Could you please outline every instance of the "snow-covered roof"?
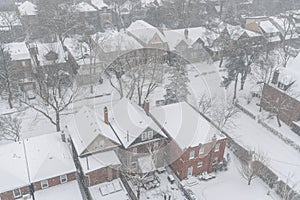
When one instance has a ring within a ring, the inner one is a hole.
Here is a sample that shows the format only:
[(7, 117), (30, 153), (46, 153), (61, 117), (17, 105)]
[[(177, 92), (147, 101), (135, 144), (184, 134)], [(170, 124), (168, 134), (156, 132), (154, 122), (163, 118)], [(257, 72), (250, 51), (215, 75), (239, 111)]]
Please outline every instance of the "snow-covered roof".
[(19, 12), (21, 16), (35, 16), (37, 13), (37, 6), (34, 4), (28, 1), (26, 1), (18, 7)]
[(55, 60), (55, 63), (66, 63), (66, 60), (67, 56), (60, 42), (55, 42), (51, 43), (38, 43), (30, 44), (37, 47), (37, 52), (38, 52), (37, 56), (39, 63), (40, 61), (40, 66), (51, 65), (54, 63), (54, 61), (46, 59), (46, 55), (51, 52), (52, 52), (56, 53), (58, 57), (57, 60)]
[(160, 134), (161, 136), (166, 137), (154, 121), (147, 115), (143, 109), (136, 104), (132, 102), (126, 98), (123, 98), (115, 104), (111, 108), (108, 109), (109, 121), (112, 127), (125, 148), (129, 147), (148, 127)]
[(244, 29), (240, 26), (234, 26), (229, 24), (223, 23), (222, 23), (219, 28), (220, 28), (222, 32), (225, 28), (226, 28), (232, 40), (236, 40), (240, 39), (241, 36), (245, 33), (250, 37), (258, 37), (261, 35), (259, 34), (249, 30)]
[(83, 172), (86, 174), (93, 171), (103, 168), (111, 166), (114, 166), (121, 165), (121, 163), (118, 157), (115, 152), (116, 151), (111, 150), (110, 151), (106, 151), (94, 154), (81, 158), (79, 158)]
[(271, 21), (267, 20), (259, 22), (259, 25), (262, 30), (266, 33), (277, 33), (280, 31), (276, 28), (277, 27), (273, 25)]
[[(204, 43), (205, 46), (210, 46), (215, 39), (217, 39), (218, 35), (212, 31), (209, 30), (203, 27), (194, 27), (196, 28), (180, 29), (170, 30), (164, 31), (164, 34), (168, 43), (170, 49), (173, 50), (174, 50), (177, 45), (182, 41), (184, 41), (188, 46), (192, 46), (198, 39), (201, 39)], [(188, 32), (188, 36), (186, 39), (185, 33), (186, 29)]]
[(75, 180), (76, 181), (71, 181), (66, 183), (57, 185), (46, 189), (35, 191), (34, 195), (36, 200), (52, 200), (56, 199), (71, 200), (81, 200), (83, 199), (82, 196), (78, 182)]
[(291, 82), (296, 81), (295, 85), (298, 85), (299, 86), (295, 89), (298, 91), (300, 91), (300, 54), (298, 54), (298, 56), (294, 58), (290, 58), (288, 62), (286, 67), (284, 68), (285, 67), (280, 68), (279, 81), (285, 84), (290, 84)]
[[(92, 151), (97, 151), (102, 150), (106, 148), (116, 147), (120, 144), (118, 139), (109, 125), (105, 123), (101, 117), (103, 115), (103, 111), (96, 112), (87, 107), (83, 107), (79, 112), (74, 115), (68, 125), (68, 131), (72, 139), (74, 145), (79, 156)], [(95, 144), (95, 142), (98, 143), (100, 144)]]
[(93, 199), (98, 200), (128, 200), (130, 199), (126, 190), (121, 180), (119, 179), (115, 179), (114, 181), (102, 183), (88, 188), (91, 195)]
[(157, 36), (163, 41), (161, 42), (166, 42), (165, 36), (155, 27), (148, 23), (142, 20), (138, 20), (134, 22), (127, 28), (127, 32), (131, 33), (133, 35), (144, 43), (147, 44), (152, 40), (155, 35), (159, 35)]
[(11, 26), (13, 27), (16, 26), (20, 26), (22, 25), (20, 20), (19, 17), (18, 17), (16, 12), (12, 11), (8, 11), (4, 12), (0, 12), (0, 30), (1, 30), (5, 31), (10, 30)]
[(74, 9), (74, 11), (81, 12), (96, 12), (97, 10), (91, 5), (86, 2), (82, 2), (80, 3), (73, 6), (72, 5), (72, 9)]
[(142, 7), (155, 6), (160, 6), (162, 4), (161, 0), (141, 0), (141, 5)]
[(104, 0), (91, 0), (91, 4), (93, 5), (100, 10), (104, 8), (108, 8), (108, 5), (107, 4), (102, 1)]
[(35, 182), (63, 175), (74, 172), (76, 172), (76, 168), (73, 160), (69, 146), (66, 142), (63, 142), (60, 133), (56, 132), (58, 133), (47, 134), (39, 136), (26, 139), (24, 142), (27, 158), (28, 168), (31, 182)]
[(185, 102), (180, 103), (176, 103), (155, 108), (150, 112), (158, 122), (167, 132), (175, 141), (182, 150), (186, 149), (186, 148), (198, 146), (199, 144), (203, 144), (211, 142), (214, 136), (218, 140), (226, 137), (222, 134), (213, 126), (196, 111), (189, 105)]
[(103, 33), (99, 32), (91, 36), (93, 40), (97, 43), (102, 50), (107, 53), (111, 52), (124, 51), (128, 51), (143, 48), (143, 46), (135, 39), (127, 34), (123, 32), (112, 31), (108, 31)]
[(20, 188), (25, 186), (30, 185), (30, 183), (27, 170), (26, 159), (25, 155), (24, 150), (23, 142), (15, 142), (17, 143), (13, 143), (0, 146), (0, 162), (1, 160), (0, 169), (0, 193), (13, 190), (13, 189)]
[(24, 60), (31, 59), (29, 51), (25, 43), (26, 42), (17, 42), (13, 43), (9, 43), (5, 45), (5, 48), (7, 48), (10, 54), (12, 60), (16, 61), (17, 60)]

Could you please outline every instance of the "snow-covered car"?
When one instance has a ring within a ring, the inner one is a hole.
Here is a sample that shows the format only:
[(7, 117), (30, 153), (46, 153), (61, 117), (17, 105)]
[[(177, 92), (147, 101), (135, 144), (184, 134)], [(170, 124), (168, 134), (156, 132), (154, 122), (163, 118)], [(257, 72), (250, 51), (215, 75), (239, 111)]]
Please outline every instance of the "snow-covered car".
[(194, 192), (189, 189), (185, 189), (185, 190), (188, 194), (188, 197), (191, 197), (187, 199), (194, 200), (198, 200), (198, 199), (194, 193), (192, 193)]
[(173, 176), (172, 175), (168, 175), (167, 178), (170, 183), (173, 184), (175, 180)]

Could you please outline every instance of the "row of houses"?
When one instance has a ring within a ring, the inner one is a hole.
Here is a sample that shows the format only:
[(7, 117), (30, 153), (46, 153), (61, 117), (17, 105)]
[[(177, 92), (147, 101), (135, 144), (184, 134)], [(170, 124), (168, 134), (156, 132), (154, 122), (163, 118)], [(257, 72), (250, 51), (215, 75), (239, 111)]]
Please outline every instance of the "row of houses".
[[(84, 107), (77, 113), (72, 116), (62, 132), (33, 137), (19, 142), (0, 146), (2, 164), (0, 174), (0, 200), (8, 200), (20, 198), (29, 199), (33, 197), (38, 200), (42, 200), (41, 195), (51, 190), (50, 196), (57, 199), (64, 195), (73, 197), (64, 199), (82, 199), (78, 184), (83, 187), (84, 194), (93, 199), (103, 199), (108, 198), (105, 193), (105, 187), (111, 183), (117, 191), (108, 191), (108, 194), (117, 192), (123, 195), (122, 199), (127, 199), (127, 193), (121, 179), (123, 174), (128, 176), (137, 174), (151, 176), (154, 171), (169, 165), (180, 180), (206, 172), (211, 172), (217, 169), (222, 164), (226, 142), (226, 137), (214, 127), (186, 102), (177, 103), (158, 107), (150, 107), (149, 101), (145, 101), (143, 108), (127, 99), (123, 99), (110, 103), (104, 103), (102, 110)], [(73, 187), (63, 191), (56, 188)], [(53, 192), (55, 188), (60, 194)], [(116, 189), (117, 186), (123, 189)]]

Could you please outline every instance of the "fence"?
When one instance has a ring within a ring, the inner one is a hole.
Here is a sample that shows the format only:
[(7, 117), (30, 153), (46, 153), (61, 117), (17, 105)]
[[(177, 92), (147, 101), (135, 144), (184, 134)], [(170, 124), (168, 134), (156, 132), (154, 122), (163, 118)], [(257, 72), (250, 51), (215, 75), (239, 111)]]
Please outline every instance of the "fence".
[(236, 103), (235, 102), (235, 106), (243, 112), (250, 117), (255, 120), (256, 118), (256, 116), (242, 106), (240, 104)]
[(138, 200), (138, 199), (133, 190), (132, 189), (132, 188), (129, 184), (125, 176), (121, 174), (120, 173), (120, 178), (123, 184), (127, 191), (129, 196), (130, 196), (131, 200)]

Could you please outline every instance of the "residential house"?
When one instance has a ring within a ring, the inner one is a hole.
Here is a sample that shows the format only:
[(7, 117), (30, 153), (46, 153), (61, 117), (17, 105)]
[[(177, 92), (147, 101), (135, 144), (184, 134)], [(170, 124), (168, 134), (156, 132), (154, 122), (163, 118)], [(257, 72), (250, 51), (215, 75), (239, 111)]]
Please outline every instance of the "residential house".
[(300, 134), (300, 102), (299, 95), (297, 95), (299, 92), (300, 75), (299, 71), (300, 59), (300, 54), (295, 58), (290, 59), (287, 64), (286, 68), (281, 68), (274, 72), (272, 80), (270, 84), (265, 84), (263, 88), (261, 103), (262, 108), (268, 111), (272, 112), (276, 114), (279, 113), (279, 119), (293, 128), (296, 133)]
[(105, 182), (110, 181), (119, 177), (119, 174), (118, 170), (121, 164), (116, 152), (116, 150), (120, 145), (119, 141), (110, 126), (103, 119), (104, 114), (99, 113), (87, 107), (83, 107), (78, 113), (76, 113), (66, 127), (66, 132), (69, 136), (71, 140), (73, 152), (73, 157), (76, 162), (80, 177), (84, 182), (86, 188)]
[(22, 24), (19, 17), (15, 11), (3, 11), (1, 12), (0, 13), (0, 33), (4, 35), (5, 41), (6, 42), (14, 39), (19, 37), (23, 35), (23, 29)]
[[(128, 170), (129, 173), (145, 173), (144, 162), (142, 162), (146, 159), (152, 164), (150, 170), (153, 169), (164, 166), (164, 152), (161, 147), (163, 147), (166, 141), (167, 137), (161, 130), (157, 124), (147, 115), (149, 111), (149, 103), (147, 102), (144, 103), (144, 109), (127, 99), (128, 98), (124, 98), (114, 104), (110, 107), (104, 109), (107, 114), (105, 118), (113, 130), (120, 142), (121, 146), (118, 150), (118, 154), (125, 170)], [(152, 163), (149, 161), (149, 156), (151, 156)]]
[(24, 151), (23, 142), (16, 142), (11, 144), (1, 145), (0, 148), (0, 153), (1, 151), (0, 157), (1, 161), (0, 170), (0, 200), (13, 200), (29, 194), (30, 197), (30, 190), (29, 188), (30, 184), (30, 180), (28, 175), (26, 161), (26, 157)]
[(188, 28), (184, 29), (168, 30), (164, 31), (164, 33), (167, 43), (168, 41), (169, 50), (174, 52), (178, 54), (191, 62), (195, 62), (208, 61), (210, 57), (204, 46), (209, 46), (210, 41), (209, 40), (216, 35), (215, 33), (203, 27), (198, 27), (194, 28)]
[(9, 43), (4, 45), (10, 54), (12, 62), (17, 68), (17, 76), (20, 77), (20, 84), (22, 91), (25, 91), (29, 89), (33, 89), (34, 88), (34, 84), (32, 80), (33, 76), (33, 70), (30, 53), (25, 42), (16, 42), (12, 43)]
[(87, 25), (94, 26), (95, 29), (97, 29), (99, 25), (98, 24), (98, 13), (97, 9), (93, 6), (86, 2), (83, 1), (70, 7), (70, 11), (76, 13), (79, 21), (83, 22), (81, 23), (86, 23)]
[(113, 28), (112, 25), (112, 13), (110, 8), (107, 4), (102, 1), (104, 0), (91, 0), (91, 5), (93, 5), (98, 11), (98, 18), (99, 18), (98, 22), (100, 27), (99, 27), (101, 31), (105, 31), (106, 29), (110, 27)]
[(26, 1), (19, 5), (18, 7), (18, 11), (21, 18), (21, 21), (24, 26), (28, 27), (28, 28), (37, 23), (37, 16), (36, 18), (37, 12), (37, 6), (31, 2), (30, 1)]
[(226, 137), (218, 130), (213, 126), (197, 111), (186, 102), (171, 104), (155, 108), (151, 112), (151, 114), (171, 140), (168, 144), (167, 153), (169, 159), (168, 162), (175, 173), (181, 180), (205, 172), (211, 172), (218, 168), (220, 163), (222, 163), (226, 144)]
[(102, 61), (108, 64), (115, 60), (117, 57), (130, 51), (131, 51), (143, 48), (143, 45), (142, 45), (132, 36), (122, 31), (119, 32), (115, 31), (107, 31), (103, 33), (99, 32), (91, 36), (92, 40), (94, 41), (96, 54)]
[(285, 17), (281, 16), (277, 17), (270, 17), (270, 20), (273, 24), (280, 32), (280, 36), (282, 41), (284, 42), (289, 41), (291, 45), (292, 44), (297, 40), (299, 39), (298, 33), (296, 32), (296, 28), (294, 23), (289, 21), (289, 19)]
[(143, 47), (148, 48), (158, 48), (168, 50), (168, 44), (165, 37), (160, 31), (159, 29), (146, 22), (142, 20), (138, 20), (136, 21), (131, 23), (131, 24), (126, 30), (128, 35), (129, 35), (135, 38)]

